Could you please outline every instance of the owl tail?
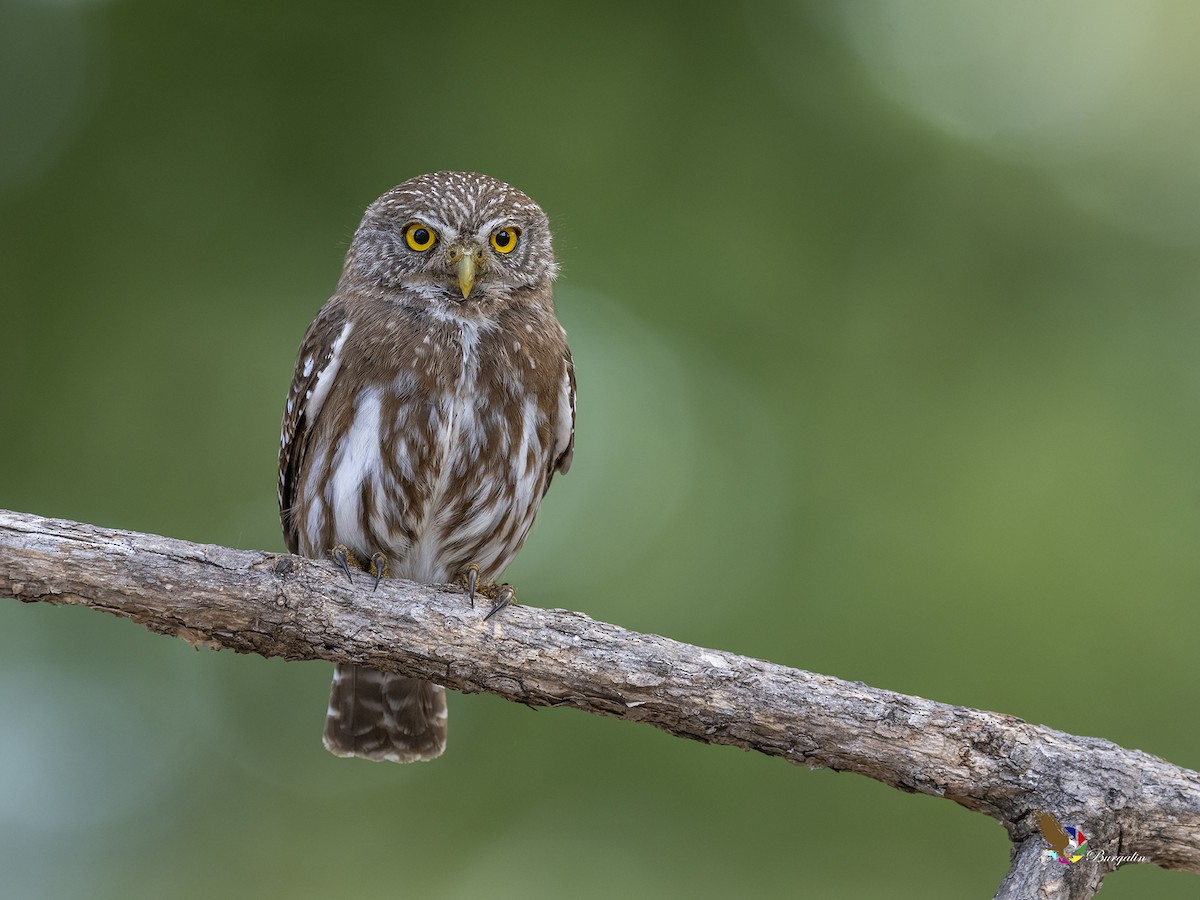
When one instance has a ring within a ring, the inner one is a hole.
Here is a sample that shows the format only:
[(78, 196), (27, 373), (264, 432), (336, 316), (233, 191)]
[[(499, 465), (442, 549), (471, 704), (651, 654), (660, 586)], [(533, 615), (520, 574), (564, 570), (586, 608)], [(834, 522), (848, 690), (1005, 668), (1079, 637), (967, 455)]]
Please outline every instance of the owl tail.
[(444, 688), (429, 682), (356, 666), (339, 664), (335, 668), (324, 735), (324, 746), (332, 753), (340, 757), (354, 756), (378, 761), (409, 762), (435, 759), (442, 754), (446, 743), (447, 708)]

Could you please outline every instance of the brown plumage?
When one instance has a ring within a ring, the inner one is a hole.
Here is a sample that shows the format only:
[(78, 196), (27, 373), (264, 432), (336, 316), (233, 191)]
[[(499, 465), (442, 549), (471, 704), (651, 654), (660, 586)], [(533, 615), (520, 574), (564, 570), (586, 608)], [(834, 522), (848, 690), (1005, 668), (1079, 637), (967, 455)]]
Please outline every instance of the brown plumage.
[[(572, 459), (575, 393), (572, 358), (554, 312), (551, 285), (557, 270), (546, 216), (528, 196), (493, 178), (471, 173), (439, 172), (408, 180), (369, 206), (349, 249), (338, 288), (313, 321), (299, 351), (281, 433), (279, 502), (286, 543), (290, 551), (317, 558), (343, 546), (362, 564), (381, 553), (389, 575), (430, 583), (451, 582), (476, 566), (481, 583), (496, 579), (524, 542), (553, 474), (567, 471)], [(335, 671), (324, 744), (332, 753), (403, 762), (435, 758), (445, 749), (446, 709), (441, 686), (341, 664)], [(361, 601), (369, 603), (369, 578)]]

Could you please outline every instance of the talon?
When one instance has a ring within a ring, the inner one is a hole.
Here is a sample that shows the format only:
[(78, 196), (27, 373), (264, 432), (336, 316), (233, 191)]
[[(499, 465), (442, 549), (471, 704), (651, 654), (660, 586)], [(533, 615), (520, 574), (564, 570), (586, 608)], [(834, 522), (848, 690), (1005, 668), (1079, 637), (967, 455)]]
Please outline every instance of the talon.
[(467, 575), (467, 586), (471, 607), (474, 608), (475, 592), (478, 576), (478, 566), (472, 563), (468, 566)]
[(372, 590), (373, 592), (378, 589), (379, 584), (387, 569), (387, 559), (383, 554), (377, 552), (371, 556), (371, 570), (374, 575), (374, 582)]
[(339, 546), (331, 550), (331, 556), (345, 574), (349, 582), (353, 585), (353, 579), (351, 573), (346, 548)]
[(502, 584), (498, 586), (495, 605), (491, 609), (484, 617), (484, 621), (488, 620), (497, 613), (510, 604), (515, 597), (515, 589), (510, 584)]

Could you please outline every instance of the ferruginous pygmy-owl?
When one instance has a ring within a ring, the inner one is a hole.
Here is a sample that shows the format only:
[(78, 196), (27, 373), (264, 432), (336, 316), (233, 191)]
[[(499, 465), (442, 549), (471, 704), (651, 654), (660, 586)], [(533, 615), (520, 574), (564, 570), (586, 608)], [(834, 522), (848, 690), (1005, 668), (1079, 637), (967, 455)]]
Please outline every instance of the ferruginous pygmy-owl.
[[(348, 250), (340, 282), (304, 337), (286, 405), (281, 437), (278, 499), (287, 549), (313, 558), (329, 554), (374, 572), (429, 583), (469, 580), (473, 598), (475, 582), (494, 582), (524, 542), (554, 473), (568, 471), (574, 449), (575, 382), (571, 354), (553, 308), (552, 283), (557, 271), (546, 215), (528, 196), (495, 178), (473, 173), (439, 172), (410, 179), (387, 192), (368, 208)], [(325, 747), (336, 755), (402, 762), (432, 759), (443, 753), (446, 736), (446, 699), (442, 686), (340, 663), (335, 670), (324, 735)]]

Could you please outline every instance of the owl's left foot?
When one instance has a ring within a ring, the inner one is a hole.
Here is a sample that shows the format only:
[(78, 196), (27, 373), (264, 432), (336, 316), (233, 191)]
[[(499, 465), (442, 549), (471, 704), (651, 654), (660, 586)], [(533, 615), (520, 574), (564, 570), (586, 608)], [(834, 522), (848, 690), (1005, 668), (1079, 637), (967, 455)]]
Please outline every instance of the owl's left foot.
[(515, 597), (515, 589), (512, 585), (505, 583), (501, 584), (489, 583), (480, 584), (478, 580), (479, 576), (478, 565), (471, 563), (467, 568), (466, 572), (460, 579), (466, 585), (472, 609), (475, 605), (475, 596), (477, 592), (481, 595), (495, 602), (484, 618), (485, 622), (512, 602)]
[(497, 585), (491, 585), (490, 587), (495, 588), (494, 604), (490, 610), (484, 617), (484, 621), (486, 621), (506, 607), (515, 599), (515, 588), (510, 584), (504, 583)]
[(382, 578), (389, 574), (387, 558), (382, 553), (376, 552), (371, 556), (368, 570), (374, 577), (373, 591), (377, 589)]

